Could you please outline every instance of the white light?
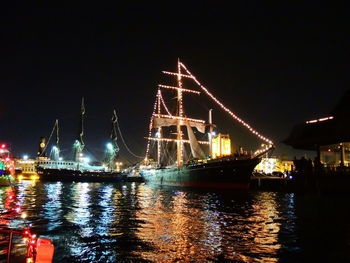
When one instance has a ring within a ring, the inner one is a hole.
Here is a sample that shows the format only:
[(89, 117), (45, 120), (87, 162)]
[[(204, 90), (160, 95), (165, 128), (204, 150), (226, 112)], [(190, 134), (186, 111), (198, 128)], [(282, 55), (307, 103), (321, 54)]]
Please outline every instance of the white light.
[(214, 130), (212, 133), (212, 136), (216, 136), (216, 132)]
[(111, 143), (107, 143), (107, 145), (106, 145), (108, 150), (112, 150), (113, 149), (113, 145)]
[(84, 157), (84, 163), (89, 163), (90, 162), (90, 158), (86, 157), (85, 159)]
[(23, 158), (25, 160), (29, 159), (28, 158), (28, 155), (24, 155)]
[(59, 157), (59, 161), (62, 161), (64, 159), (61, 157)]

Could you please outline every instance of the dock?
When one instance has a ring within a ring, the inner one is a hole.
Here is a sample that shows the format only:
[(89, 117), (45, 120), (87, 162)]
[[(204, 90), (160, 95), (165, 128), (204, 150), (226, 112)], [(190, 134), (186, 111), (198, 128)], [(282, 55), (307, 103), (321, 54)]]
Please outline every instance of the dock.
[(296, 190), (295, 187), (295, 181), (289, 178), (284, 178), (273, 176), (253, 176), (251, 179), (250, 185), (250, 189), (252, 190), (256, 190), (277, 191), (292, 191)]

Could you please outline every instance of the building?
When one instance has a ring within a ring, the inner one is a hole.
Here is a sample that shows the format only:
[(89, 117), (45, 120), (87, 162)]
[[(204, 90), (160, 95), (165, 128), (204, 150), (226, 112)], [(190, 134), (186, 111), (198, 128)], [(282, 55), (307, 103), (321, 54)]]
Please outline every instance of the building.
[(228, 134), (219, 134), (213, 138), (212, 139), (212, 157), (215, 158), (227, 156), (231, 155), (231, 141)]
[(292, 171), (293, 163), (292, 161), (282, 160), (276, 157), (272, 157), (270, 158), (262, 158), (261, 162), (258, 164), (254, 170), (257, 172), (265, 173), (266, 174), (271, 174), (274, 172), (280, 172), (284, 173)]
[(340, 101), (329, 115), (322, 118), (311, 120), (295, 125), (288, 138), (282, 141), (296, 149), (316, 151), (317, 155), (317, 160), (319, 160), (324, 167), (350, 167), (350, 88), (345, 94)]

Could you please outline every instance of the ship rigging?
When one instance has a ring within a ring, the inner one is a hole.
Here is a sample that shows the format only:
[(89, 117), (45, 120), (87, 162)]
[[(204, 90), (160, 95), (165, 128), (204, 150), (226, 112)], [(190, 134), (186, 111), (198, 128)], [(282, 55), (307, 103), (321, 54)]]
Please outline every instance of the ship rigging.
[[(261, 134), (240, 118), (225, 106), (205, 88), (187, 68), (183, 63), (178, 60), (177, 67), (177, 72), (162, 71), (164, 74), (176, 77), (176, 86), (166, 85), (158, 85), (158, 89), (149, 126), (149, 132), (144, 163), (140, 170), (145, 180), (156, 183), (178, 185), (200, 185), (239, 188), (245, 188), (249, 185), (250, 175), (255, 166), (260, 162), (260, 156), (270, 151), (274, 148), (273, 142), (269, 139)], [(215, 126), (212, 122), (211, 110), (209, 110), (209, 121), (195, 118), (191, 118), (184, 112), (184, 94), (200, 95), (202, 91), (205, 94), (213, 101), (224, 111), (246, 128), (254, 135), (264, 142), (267, 146), (248, 156), (239, 157), (231, 155), (231, 149), (229, 135), (220, 134), (213, 139), (213, 130)], [(161, 158), (169, 154), (163, 149), (162, 144), (172, 142), (176, 144), (176, 162), (163, 167)], [(176, 92), (176, 109), (173, 115), (163, 99), (162, 93), (164, 89)], [(150, 142), (154, 140), (157, 144), (157, 163), (152, 162)], [(201, 91), (185, 88), (183, 82), (184, 79), (192, 80), (199, 87)], [(168, 127), (176, 127), (175, 138), (165, 136), (165, 130)], [(192, 160), (185, 160), (186, 153), (185, 149), (188, 144), (190, 145)], [(194, 128), (199, 133), (204, 135), (208, 133), (208, 137), (203, 140), (198, 140), (195, 135)], [(204, 145), (208, 146), (209, 151), (202, 150)], [(218, 180), (217, 175), (221, 173), (222, 175)]]

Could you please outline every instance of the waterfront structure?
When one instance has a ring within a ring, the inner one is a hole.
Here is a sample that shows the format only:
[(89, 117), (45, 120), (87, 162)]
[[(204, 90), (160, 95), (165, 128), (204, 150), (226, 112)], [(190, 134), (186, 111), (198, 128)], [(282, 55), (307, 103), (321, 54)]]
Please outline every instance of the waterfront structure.
[(223, 157), (226, 156), (230, 156), (231, 154), (231, 141), (229, 135), (230, 134), (221, 134), (219, 133), (218, 135), (212, 138), (211, 145), (211, 154), (213, 158)]
[[(158, 184), (193, 186), (227, 188), (238, 188), (245, 189), (249, 187), (250, 177), (254, 168), (260, 161), (260, 157), (267, 152), (273, 149), (273, 145), (272, 141), (262, 135), (241, 119), (226, 107), (206, 88), (189, 71), (184, 64), (178, 61), (177, 72), (171, 72), (163, 71), (164, 74), (170, 75), (177, 78), (177, 86), (159, 85), (149, 127), (148, 141), (144, 163), (140, 168), (141, 174), (146, 181)], [(199, 88), (223, 110), (266, 144), (266, 148), (258, 150), (252, 155), (231, 155), (231, 142), (229, 136), (221, 134), (214, 136), (213, 129), (217, 126), (212, 123), (211, 109), (209, 111), (209, 119), (207, 123), (205, 120), (190, 118), (187, 111), (185, 115), (183, 99), (184, 94), (200, 95), (200, 91), (192, 89), (184, 88), (184, 79), (189, 79), (195, 82)], [(177, 92), (176, 109), (173, 113), (166, 104), (161, 91), (163, 89)], [(151, 141), (156, 142), (157, 147), (155, 158), (151, 158), (150, 149)], [(197, 140), (193, 128), (203, 137), (208, 133), (208, 140)], [(176, 158), (172, 159), (167, 148), (174, 148), (176, 151)], [(190, 151), (186, 151), (186, 145), (189, 145)], [(171, 131), (172, 127), (176, 127), (176, 132)]]
[(271, 174), (274, 172), (287, 173), (292, 171), (293, 169), (293, 161), (287, 160), (283, 160), (277, 157), (270, 157), (268, 158), (262, 158), (260, 163), (255, 167), (254, 171), (267, 174)]
[(39, 179), (36, 169), (37, 161), (36, 159), (32, 159), (25, 158), (21, 159), (14, 159), (15, 165), (16, 170), (20, 172), (16, 176), (18, 180), (26, 179), (30, 179), (34, 180)]
[(330, 167), (346, 167), (350, 166), (350, 109), (349, 105), (350, 95), (350, 90), (348, 90), (334, 109), (330, 113), (329, 115), (322, 118), (319, 118), (301, 123), (294, 126), (288, 138), (284, 140), (284, 143), (291, 146), (296, 149), (316, 151), (317, 155), (317, 160), (319, 160), (323, 166)]

